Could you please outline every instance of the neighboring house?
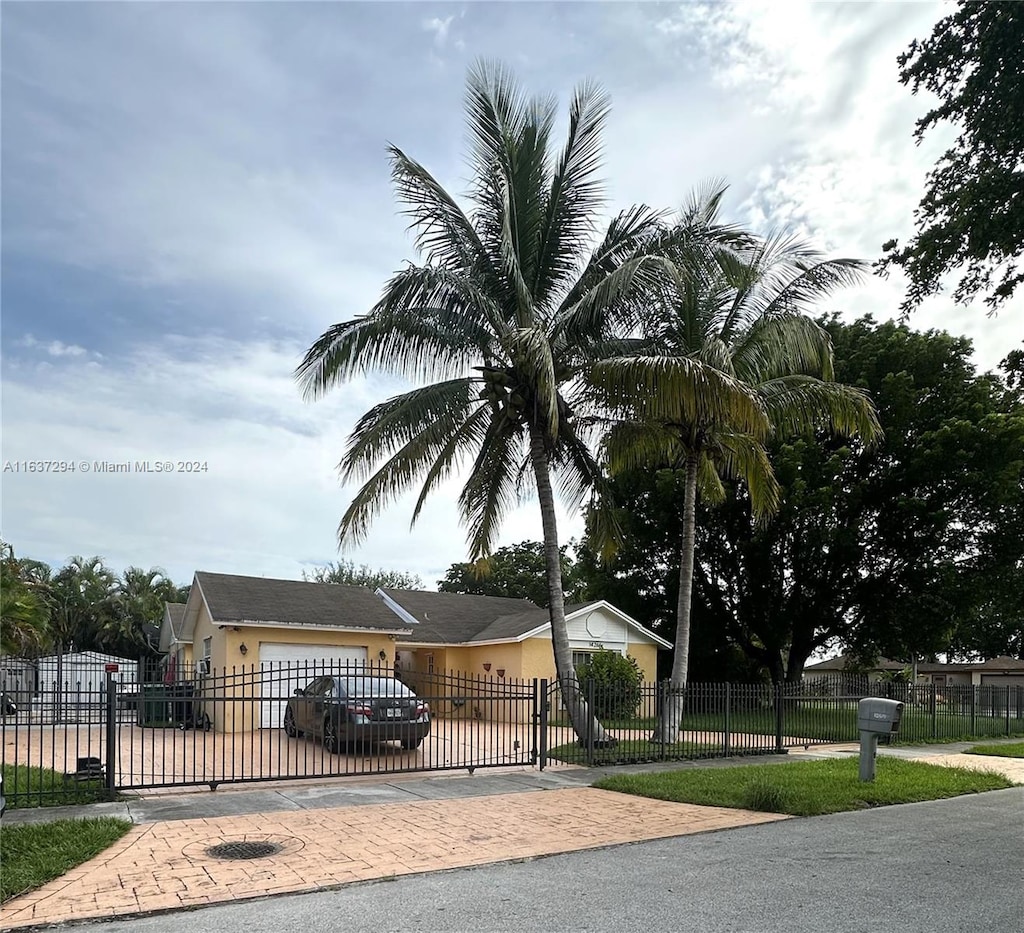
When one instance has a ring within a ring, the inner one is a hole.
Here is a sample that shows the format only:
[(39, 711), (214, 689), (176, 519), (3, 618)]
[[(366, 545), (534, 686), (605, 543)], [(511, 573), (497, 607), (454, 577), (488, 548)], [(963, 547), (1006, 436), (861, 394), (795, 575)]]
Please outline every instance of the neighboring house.
[(186, 603), (165, 603), (165, 610), (159, 633), (158, 648), (160, 653), (167, 658), (167, 674), (169, 680), (174, 680), (179, 672), (187, 670), (192, 664), (192, 642), (183, 638), (183, 628)]
[[(917, 662), (917, 684), (934, 684), (939, 687), (963, 685), (986, 686), (1024, 686), (1024, 660), (1007, 657), (998, 657), (987, 661), (955, 663)], [(869, 669), (857, 668), (846, 655), (841, 656), (804, 667), (804, 679), (809, 680), (823, 675), (830, 676), (866, 677), (868, 681), (876, 681), (887, 675), (891, 675), (912, 668), (909, 663), (880, 658), (875, 666)]]
[[(214, 700), (204, 705), (216, 728), (225, 730), (280, 726), (283, 700), (310, 679), (309, 668), (323, 663), (379, 664), (396, 671), (414, 687), (431, 673), (457, 672), (472, 677), (506, 679), (555, 678), (548, 612), (527, 600), (403, 590), (371, 590), (360, 587), (197, 572), (182, 612), (168, 604), (160, 637), (161, 649), (174, 654), (178, 676), (195, 671), (198, 696)], [(567, 607), (566, 615), (576, 664), (603, 647), (635, 658), (646, 680), (655, 680), (657, 651), (671, 645), (604, 601)], [(231, 702), (237, 696), (229, 680), (203, 680), (211, 670), (219, 675), (255, 671), (261, 676), (262, 696), (275, 702)], [(218, 683), (216, 698), (210, 692), (212, 683)]]
[[(217, 681), (222, 694), (205, 709), (216, 729), (229, 730), (279, 726), (284, 706), (282, 702), (240, 703), (229, 699), (244, 690), (246, 681), (239, 676), (237, 692), (231, 686), (231, 676), (254, 671), (260, 674), (264, 698), (286, 698), (312, 678), (311, 670), (321, 663), (394, 663), (395, 640), (410, 631), (368, 588), (200, 572), (196, 572), (181, 620), (178, 643), (191, 645), (191, 667), (199, 680), (212, 671), (224, 678)], [(209, 696), (208, 688), (200, 687), (200, 696)], [(173, 632), (173, 619), (166, 618), (167, 625)]]

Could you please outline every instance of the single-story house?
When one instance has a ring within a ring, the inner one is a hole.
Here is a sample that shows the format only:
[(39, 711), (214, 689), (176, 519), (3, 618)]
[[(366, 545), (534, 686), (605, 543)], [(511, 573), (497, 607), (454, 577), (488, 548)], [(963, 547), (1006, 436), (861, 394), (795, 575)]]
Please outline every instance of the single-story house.
[[(310, 667), (324, 662), (381, 665), (398, 672), (414, 689), (432, 674), (457, 673), (487, 679), (555, 678), (548, 612), (528, 600), (422, 591), (390, 590), (197, 572), (182, 613), (167, 606), (160, 635), (161, 650), (180, 652), (175, 666), (183, 674), (191, 668), (200, 680), (210, 671), (225, 674), (259, 671), (264, 697), (275, 697), (277, 702), (232, 702), (225, 697), (206, 704), (216, 729), (278, 727), (284, 707), (280, 700), (311, 679)], [(603, 600), (567, 607), (566, 615), (575, 663), (603, 648), (634, 657), (646, 680), (656, 679), (657, 651), (672, 645)], [(228, 682), (217, 689), (232, 695)]]
[[(939, 687), (950, 686), (1024, 686), (1024, 660), (1007, 657), (998, 657), (984, 661), (944, 663), (919, 661), (917, 665), (917, 684), (934, 684)], [(865, 677), (870, 681), (876, 681), (885, 676), (912, 669), (911, 663), (881, 658), (869, 669), (858, 668), (845, 654), (808, 666), (804, 669), (804, 680), (825, 676), (853, 675)]]

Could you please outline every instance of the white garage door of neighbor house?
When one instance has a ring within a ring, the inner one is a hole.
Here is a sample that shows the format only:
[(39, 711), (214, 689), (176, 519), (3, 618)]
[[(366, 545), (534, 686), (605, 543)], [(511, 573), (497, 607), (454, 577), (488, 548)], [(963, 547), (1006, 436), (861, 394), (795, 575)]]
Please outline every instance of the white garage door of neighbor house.
[(367, 659), (367, 647), (263, 643), (260, 647), (260, 671), (264, 697), (273, 698), (269, 703), (265, 698), (261, 705), (260, 723), (263, 728), (277, 728), (281, 726), (287, 698), (321, 672), (317, 668), (323, 665), (335, 665), (347, 663), (365, 663)]

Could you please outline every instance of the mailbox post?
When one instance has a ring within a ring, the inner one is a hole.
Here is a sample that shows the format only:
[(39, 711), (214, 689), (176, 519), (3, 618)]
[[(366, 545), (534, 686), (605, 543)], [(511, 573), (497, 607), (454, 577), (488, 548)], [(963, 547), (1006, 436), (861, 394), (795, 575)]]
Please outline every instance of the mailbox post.
[(898, 734), (904, 704), (898, 701), (881, 698), (869, 697), (860, 700), (858, 706), (858, 728), (860, 736), (860, 749), (859, 780), (867, 782), (875, 780), (875, 761), (879, 736)]

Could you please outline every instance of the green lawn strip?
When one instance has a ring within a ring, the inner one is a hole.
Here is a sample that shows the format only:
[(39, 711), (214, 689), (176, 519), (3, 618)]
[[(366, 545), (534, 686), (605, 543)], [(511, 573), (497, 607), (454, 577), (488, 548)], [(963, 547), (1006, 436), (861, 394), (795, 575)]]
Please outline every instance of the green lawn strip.
[[(1006, 715), (992, 716), (947, 713), (940, 708), (934, 720), (929, 710), (908, 705), (903, 712), (900, 735), (895, 740), (901, 744), (918, 743), (945, 743), (953, 741), (967, 741), (1008, 736)], [(788, 700), (784, 708), (783, 733), (787, 737), (830, 742), (856, 742), (859, 738), (857, 727), (857, 703), (851, 701), (839, 705), (821, 706), (813, 701), (801, 700), (798, 707)], [(735, 734), (775, 735), (776, 723), (774, 710), (768, 707), (732, 711), (728, 718), (728, 729)], [(688, 711), (684, 716), (681, 727), (684, 732), (717, 734), (725, 731), (727, 719), (723, 711), (705, 712)], [(605, 727), (620, 732), (650, 732), (656, 724), (654, 717), (638, 717), (633, 719), (601, 721)], [(1012, 716), (1009, 737), (1024, 736), (1024, 720)], [(549, 725), (570, 726), (568, 719), (553, 720)]]
[(123, 836), (133, 825), (128, 821), (111, 817), (59, 820), (52, 822), (2, 826), (0, 833), (0, 901), (4, 901), (40, 886), (99, 854)]
[(876, 779), (872, 782), (860, 782), (858, 778), (859, 761), (853, 758), (768, 765), (739, 766), (734, 768), (691, 769), (653, 774), (619, 775), (598, 780), (594, 787), (678, 802), (809, 816), (895, 804), (923, 801), (1012, 787), (1013, 783), (1000, 775), (957, 768), (949, 768), (879, 756), (876, 762)]
[(572, 764), (584, 764), (605, 765), (627, 763), (640, 763), (669, 760), (683, 760), (721, 755), (721, 745), (700, 745), (692, 743), (682, 743), (663, 746), (651, 743), (645, 738), (640, 740), (622, 739), (615, 746), (604, 748), (597, 747), (593, 749), (593, 757), (589, 758), (588, 749), (577, 742), (568, 743), (551, 748), (547, 753), (549, 758)]
[(101, 782), (95, 780), (87, 781), (68, 780), (63, 773), (44, 768), (25, 765), (11, 765), (6, 763), (2, 765), (4, 794), (7, 799), (9, 809), (87, 804), (110, 799), (108, 792)]
[(1024, 758), (1024, 742), (1019, 743), (997, 744), (988, 744), (976, 745), (965, 752), (969, 754), (1016, 758)]

